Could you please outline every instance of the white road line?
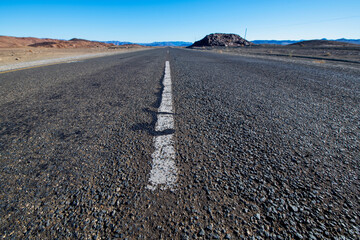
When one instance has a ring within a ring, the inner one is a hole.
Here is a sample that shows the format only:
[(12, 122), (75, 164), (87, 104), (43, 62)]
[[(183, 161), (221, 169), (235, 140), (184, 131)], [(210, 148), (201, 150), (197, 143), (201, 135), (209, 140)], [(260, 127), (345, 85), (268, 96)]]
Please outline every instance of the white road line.
[(170, 69), (170, 65), (169, 61), (166, 61), (165, 66), (165, 74), (163, 82), (164, 87), (162, 95), (162, 100), (158, 110), (157, 119), (155, 130), (159, 135), (154, 137), (154, 142), (155, 150), (152, 155), (153, 162), (152, 163), (152, 169), (150, 173), (149, 183), (147, 186), (148, 189), (155, 190), (159, 184), (161, 190), (167, 189), (174, 190), (176, 185), (177, 177), (177, 170), (175, 162), (174, 136), (173, 131), (168, 134), (162, 131), (169, 130), (174, 130), (174, 124), (172, 100), (172, 93)]

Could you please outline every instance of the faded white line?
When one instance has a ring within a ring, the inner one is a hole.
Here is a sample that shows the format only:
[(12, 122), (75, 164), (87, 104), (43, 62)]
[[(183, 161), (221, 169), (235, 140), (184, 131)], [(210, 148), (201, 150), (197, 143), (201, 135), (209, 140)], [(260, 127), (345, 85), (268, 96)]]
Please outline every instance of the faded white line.
[[(177, 168), (175, 162), (174, 133), (173, 135), (174, 126), (174, 122), (172, 100), (172, 91), (171, 82), (170, 65), (169, 61), (166, 61), (165, 66), (165, 74), (163, 82), (164, 87), (163, 90), (161, 103), (158, 110), (157, 119), (155, 130), (159, 135), (154, 137), (154, 144), (155, 150), (152, 156), (153, 161), (152, 164), (152, 169), (150, 173), (149, 183), (146, 187), (151, 190), (154, 190), (159, 186), (161, 190), (169, 189), (174, 191), (175, 189), (177, 178)], [(168, 133), (164, 130), (173, 130)]]

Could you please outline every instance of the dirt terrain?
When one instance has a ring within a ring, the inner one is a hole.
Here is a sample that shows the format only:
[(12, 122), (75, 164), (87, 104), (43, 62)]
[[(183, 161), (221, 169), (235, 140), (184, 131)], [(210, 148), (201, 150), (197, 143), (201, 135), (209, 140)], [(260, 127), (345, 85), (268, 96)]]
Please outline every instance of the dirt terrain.
[(306, 40), (308, 41), (303, 41), (291, 44), (289, 45), (292, 46), (296, 46), (305, 47), (303, 46), (312, 47), (320, 47), (339, 46), (346, 47), (359, 46), (358, 44), (354, 44), (345, 42), (334, 41), (330, 40)]
[(284, 46), (280, 45), (270, 45), (266, 44), (262, 45), (255, 45), (244, 47), (204, 47), (192, 48), (194, 49), (215, 51), (219, 53), (225, 53), (271, 57), (279, 57), (287, 59), (302, 59), (312, 61), (316, 63), (337, 62), (341, 62), (359, 65), (360, 63), (360, 45), (319, 40), (313, 40), (311, 41), (306, 41)]
[(123, 52), (135, 49), (138, 47), (121, 47), (109, 49), (110, 48), (85, 48), (65, 49), (43, 48), (38, 48), (26, 47), (24, 48), (0, 48), (0, 66), (3, 65), (40, 60), (65, 57), (82, 55), (94, 53), (105, 53), (109, 52), (109, 53), (118, 51)]
[(84, 40), (75, 38), (68, 41), (64, 40), (31, 38), (32, 37), (23, 38), (3, 36), (0, 36), (0, 65), (15, 64), (13, 63), (26, 62), (47, 59), (81, 55), (92, 53), (98, 53), (120, 51), (124, 51), (136, 48), (142, 48), (143, 46), (130, 44), (122, 46), (117, 46), (100, 42)]

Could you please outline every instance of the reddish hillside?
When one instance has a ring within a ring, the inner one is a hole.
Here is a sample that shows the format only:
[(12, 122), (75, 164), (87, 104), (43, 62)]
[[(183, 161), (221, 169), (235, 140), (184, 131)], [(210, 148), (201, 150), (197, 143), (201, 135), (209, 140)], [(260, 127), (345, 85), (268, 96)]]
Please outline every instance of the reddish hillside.
[(58, 48), (106, 48), (114, 46), (113, 44), (107, 44), (102, 42), (90, 41), (82, 39), (77, 39), (75, 38), (68, 41), (64, 40), (50, 39), (43, 39), (28, 37), (16, 37), (0, 36), (0, 48), (9, 48), (28, 47), (26, 46), (35, 47)]
[(29, 45), (46, 41), (50, 41), (52, 39), (43, 39), (28, 37), (14, 37), (4, 36), (0, 36), (0, 48), (9, 48), (24, 47)]

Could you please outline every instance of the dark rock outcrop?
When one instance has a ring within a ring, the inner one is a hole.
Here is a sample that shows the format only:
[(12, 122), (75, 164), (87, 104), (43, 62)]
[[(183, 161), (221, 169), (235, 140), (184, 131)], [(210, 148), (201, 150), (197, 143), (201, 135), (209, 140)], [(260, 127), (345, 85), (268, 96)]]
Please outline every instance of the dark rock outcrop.
[(202, 47), (221, 46), (227, 46), (231, 47), (248, 46), (253, 45), (252, 43), (248, 41), (236, 34), (232, 34), (214, 33), (215, 34), (210, 34), (206, 36), (202, 39), (198, 41), (197, 41), (192, 45), (189, 47)]

